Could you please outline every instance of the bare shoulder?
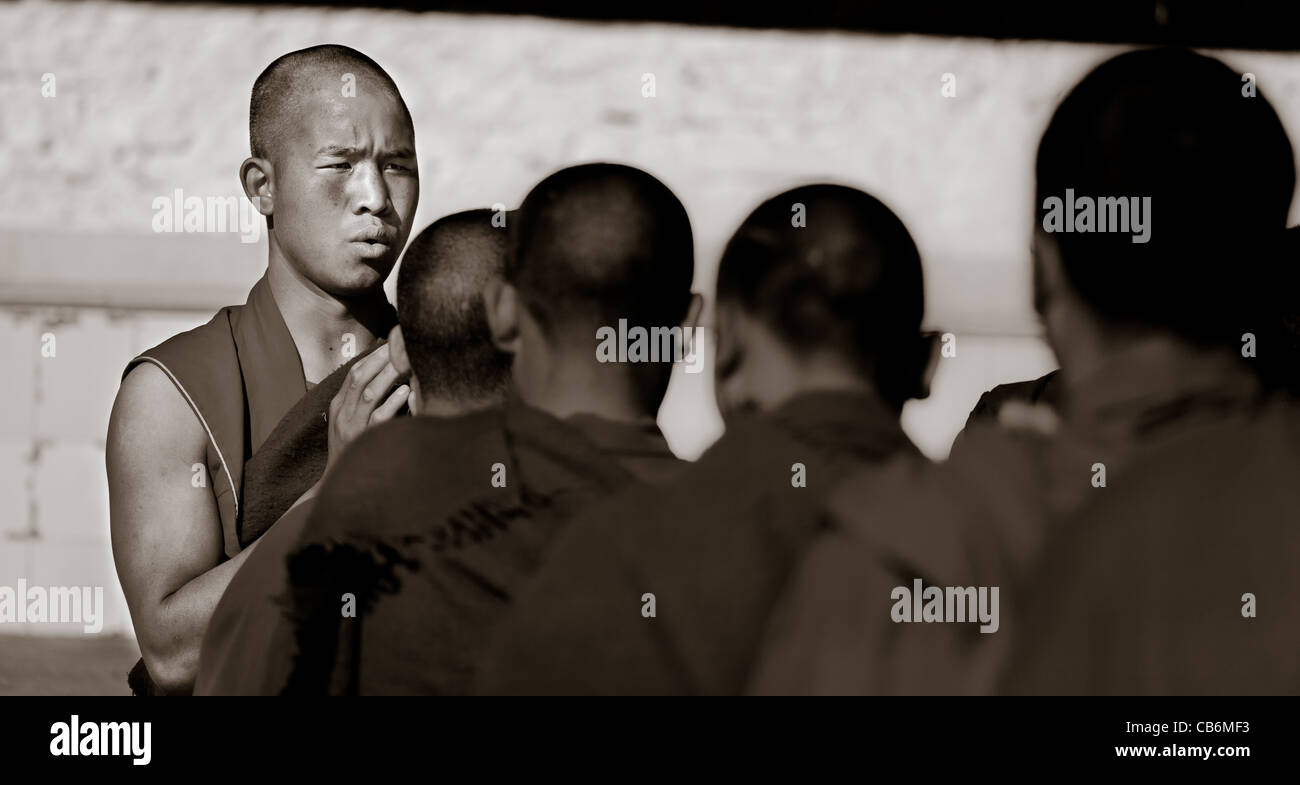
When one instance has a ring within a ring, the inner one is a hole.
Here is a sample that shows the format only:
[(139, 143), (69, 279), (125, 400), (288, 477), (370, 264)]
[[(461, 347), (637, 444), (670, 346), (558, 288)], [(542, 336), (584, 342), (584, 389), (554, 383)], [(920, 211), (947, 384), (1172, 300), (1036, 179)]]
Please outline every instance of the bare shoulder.
[(110, 419), (106, 448), (110, 481), (115, 469), (124, 469), (129, 466), (178, 460), (202, 461), (205, 455), (206, 433), (181, 391), (163, 370), (148, 362), (138, 365), (127, 374), (116, 397)]
[(221, 531), (217, 504), (209, 482), (194, 482), (196, 467), (201, 468), (206, 458), (206, 432), (181, 391), (163, 370), (150, 364), (140, 364), (125, 377), (113, 407), (106, 446), (106, 466), (109, 486), (110, 520), (114, 554), (129, 604), (135, 613), (141, 597), (160, 598), (221, 562)]

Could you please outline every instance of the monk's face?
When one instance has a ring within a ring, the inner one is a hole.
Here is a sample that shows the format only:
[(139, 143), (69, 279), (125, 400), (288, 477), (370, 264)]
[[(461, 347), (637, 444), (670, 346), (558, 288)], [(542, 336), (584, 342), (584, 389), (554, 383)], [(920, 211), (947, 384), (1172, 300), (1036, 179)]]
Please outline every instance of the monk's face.
[(387, 278), (407, 240), (417, 206), (419, 185), (413, 128), (398, 99), (374, 77), (356, 72), (355, 90), (348, 90), (340, 74), (323, 69), (297, 97), (298, 102), (286, 127), (287, 138), (278, 140), (273, 182), (274, 210), (272, 218), (275, 242), (296, 271), (318, 287), (334, 296), (353, 296), (375, 289)]

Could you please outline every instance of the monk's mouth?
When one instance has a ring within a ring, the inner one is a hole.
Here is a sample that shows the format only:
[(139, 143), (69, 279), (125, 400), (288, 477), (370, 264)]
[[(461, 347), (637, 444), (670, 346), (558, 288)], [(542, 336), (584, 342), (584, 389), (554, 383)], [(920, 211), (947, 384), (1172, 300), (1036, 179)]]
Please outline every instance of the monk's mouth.
[(392, 251), (392, 244), (381, 240), (358, 240), (352, 242), (352, 245), (357, 248), (360, 254), (364, 258), (377, 258), (386, 255)]
[(354, 242), (373, 243), (392, 245), (396, 239), (397, 231), (395, 227), (381, 223), (369, 224), (355, 232), (350, 239)]

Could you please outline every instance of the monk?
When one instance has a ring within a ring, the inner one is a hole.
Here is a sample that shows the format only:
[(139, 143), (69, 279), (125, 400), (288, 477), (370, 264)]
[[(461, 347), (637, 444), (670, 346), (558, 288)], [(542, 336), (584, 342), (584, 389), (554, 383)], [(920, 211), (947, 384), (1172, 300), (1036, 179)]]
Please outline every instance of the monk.
[[(1015, 693), (1152, 694), (1295, 694), (1300, 691), (1300, 587), (1293, 574), (1300, 547), (1300, 487), (1300, 412), (1268, 365), (1293, 356), (1283, 339), (1265, 340), (1278, 311), (1278, 291), (1294, 303), (1293, 258), (1277, 264), (1295, 184), (1294, 151), (1280, 119), (1264, 95), (1241, 96), (1241, 73), (1216, 59), (1176, 50), (1125, 54), (1098, 67), (1062, 102), (1039, 147), (1039, 189), (1095, 178), (1096, 187), (1151, 194), (1167, 213), (1162, 245), (1116, 259), (1103, 242), (1041, 238), (1040, 267), (1051, 321), (1093, 322), (1110, 329), (1086, 331), (1110, 359), (1075, 363), (1074, 397), (1080, 407), (1128, 421), (1133, 454), (1067, 525), (1050, 529), (1023, 609), (1023, 634), (1011, 637), (1012, 654), (998, 672), (998, 690)], [(1108, 164), (1098, 173), (1082, 169), (1080, 158)]]
[(876, 198), (850, 187), (818, 184), (793, 189), (765, 201), (740, 226), (723, 253), (718, 274), (716, 395), (727, 426), (724, 436), (679, 477), (658, 487), (637, 486), (594, 507), (572, 525), (497, 636), (476, 688), (485, 693), (603, 694), (734, 694), (743, 689), (770, 609), (807, 543), (817, 535), (819, 502), (848, 470), (889, 461), (925, 463), (901, 428), (898, 417), (905, 400), (925, 396), (934, 342), (919, 331), (924, 307), (920, 255), (902, 222)]
[[(208, 324), (174, 337), (134, 359), (127, 367), (111, 416), (106, 448), (113, 553), (143, 658), (131, 677), (135, 693), (188, 694), (195, 680), (201, 639), (213, 608), (256, 539), (243, 531), (245, 466), (308, 389), (326, 381), (326, 395), (343, 382), (330, 374), (341, 364), (374, 348), (396, 322), (381, 288), (409, 234), (420, 191), (411, 117), (392, 79), (373, 60), (348, 47), (326, 45), (287, 54), (269, 65), (254, 83), (250, 108), (250, 156), (239, 169), (245, 194), (268, 220), (269, 265), (243, 305), (221, 309)], [(343, 390), (354, 393), (331, 407), (328, 441), (337, 448), (368, 425), (388, 419), (407, 403), (408, 393), (382, 347)], [(317, 479), (312, 473), (296, 477), (292, 492), (305, 492)], [(340, 90), (345, 73), (355, 78), (355, 91)], [(295, 496), (281, 493), (277, 506), (288, 507)]]
[[(509, 378), (510, 356), (492, 345), (482, 296), (487, 283), (503, 276), (507, 249), (507, 228), (493, 221), (506, 216), (483, 209), (453, 214), (434, 222), (413, 239), (402, 260), (398, 274), (397, 297), (399, 323), (389, 340), (391, 362), (399, 372), (410, 374), (415, 414), (452, 417), (502, 403)], [(215, 611), (204, 639), (195, 694), (275, 694), (285, 686), (295, 653), (291, 630), (281, 623), (281, 595), (287, 583), (286, 557), (296, 546), (313, 504), (312, 496), (306, 496), (266, 533), (229, 584)]]
[[(1275, 315), (1264, 303), (1296, 179), (1292, 150), (1279, 119), (1263, 96), (1242, 97), (1240, 75), (1220, 62), (1182, 49), (1130, 52), (1104, 62), (1073, 89), (1057, 109), (1037, 151), (1036, 200), (1045, 209), (1064, 194), (1150, 196), (1152, 229), (1145, 243), (1124, 232), (1056, 232), (1045, 213), (1034, 236), (1034, 303), (1059, 362), (1059, 412), (1021, 402), (1016, 428), (973, 425), (950, 461), (938, 469), (854, 475), (834, 493), (824, 518), (827, 531), (808, 552), (773, 621), (750, 690), (762, 693), (1179, 693), (1292, 691), (1296, 688), (1297, 593), (1289, 575), (1296, 553), (1297, 471), (1295, 406), (1268, 390), (1247, 346)], [(1245, 619), (1243, 594), (1268, 596), (1274, 615)], [(987, 608), (947, 603), (949, 588), (991, 598)]]
[[(462, 694), (468, 691), (491, 631), (528, 577), (545, 561), (550, 543), (579, 509), (635, 481), (661, 482), (680, 466), (654, 423), (674, 362), (605, 362), (596, 338), (621, 321), (643, 329), (692, 327), (701, 303), (692, 293), (693, 243), (687, 212), (668, 188), (646, 173), (621, 165), (592, 164), (563, 169), (543, 180), (526, 197), (514, 218), (505, 280), (489, 282), (484, 296), (493, 344), (512, 355), (510, 396), (506, 405), (459, 416), (419, 416), (390, 422), (359, 437), (326, 477), (295, 552), (289, 554), (287, 595), (296, 659), (284, 692), (292, 694)], [(408, 340), (405, 346), (422, 391), (421, 352), (429, 350)]]

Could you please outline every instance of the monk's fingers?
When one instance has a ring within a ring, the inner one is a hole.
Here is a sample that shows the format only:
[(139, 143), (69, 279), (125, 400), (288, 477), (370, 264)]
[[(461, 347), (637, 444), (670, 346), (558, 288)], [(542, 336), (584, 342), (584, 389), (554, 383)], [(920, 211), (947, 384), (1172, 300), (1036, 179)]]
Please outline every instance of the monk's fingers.
[(410, 387), (404, 384), (394, 390), (385, 402), (372, 413), (369, 420), (372, 425), (384, 422), (396, 415), (403, 405), (407, 403)]
[(362, 392), (361, 397), (362, 404), (373, 406), (382, 401), (397, 381), (399, 374), (392, 365), (389, 363), (384, 365), (377, 375), (369, 382)]
[(349, 370), (348, 385), (361, 390), (389, 361), (389, 345), (385, 343), (374, 351), (357, 360)]
[(347, 375), (347, 380), (338, 393), (343, 397), (342, 404), (345, 408), (355, 407), (363, 392), (374, 379), (389, 363), (389, 344), (385, 344), (354, 363)]
[(397, 379), (398, 382), (405, 384), (409, 382), (412, 375), (412, 370), (408, 367), (405, 371), (398, 374)]
[(330, 402), (327, 416), (328, 430), (331, 440), (342, 433), (347, 425), (347, 413), (351, 411), (345, 404), (347, 389), (345, 382)]

